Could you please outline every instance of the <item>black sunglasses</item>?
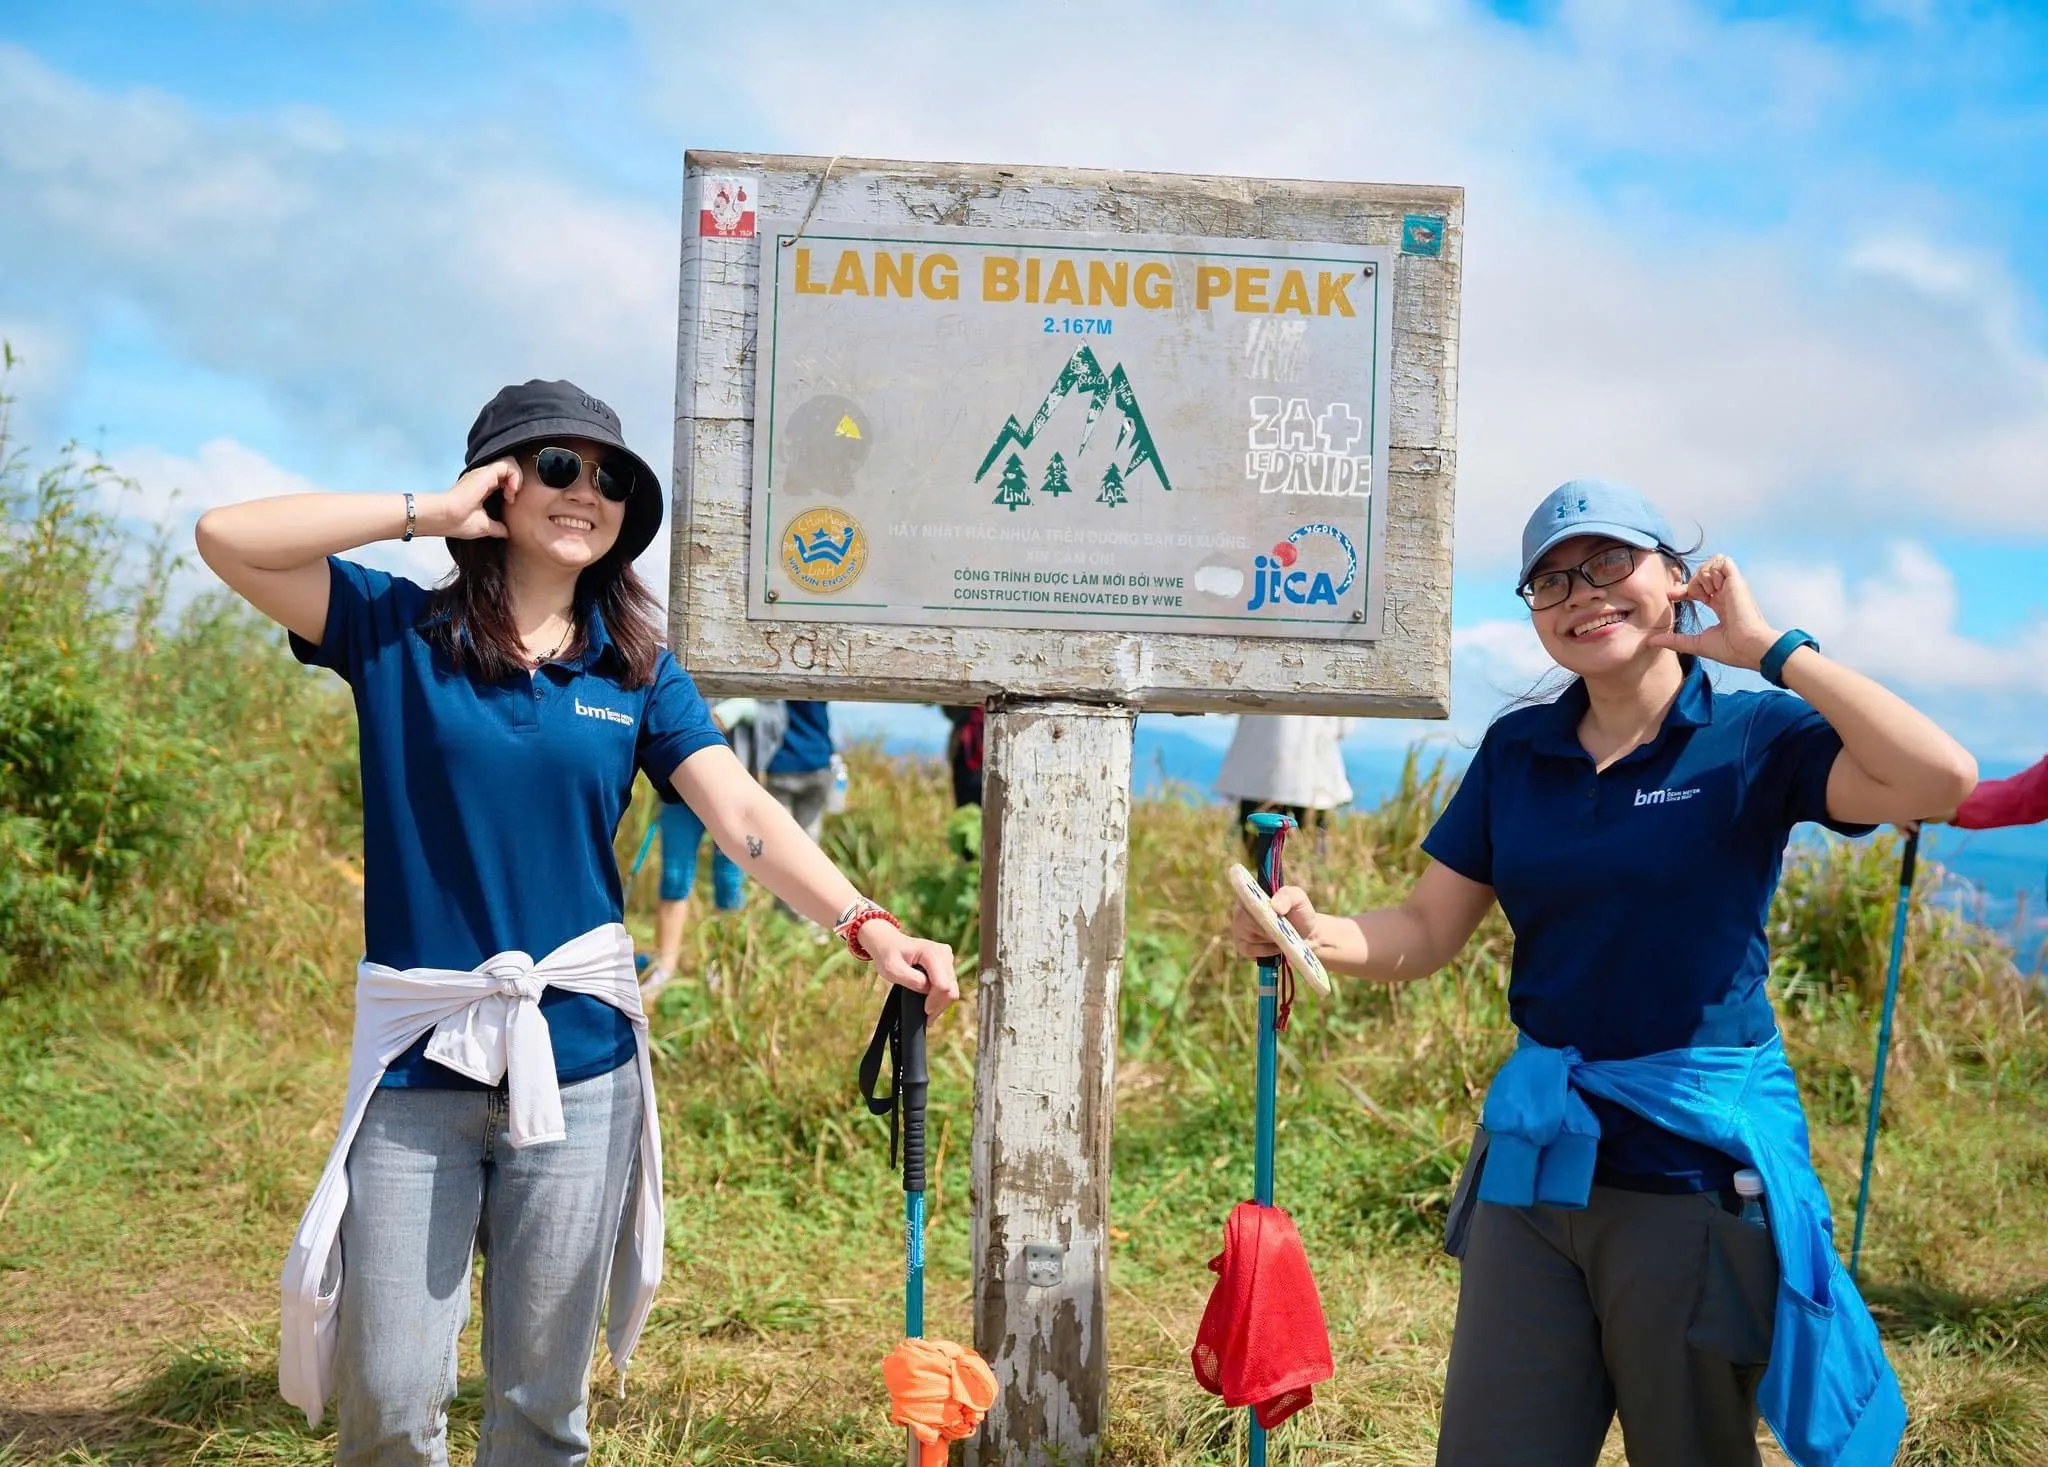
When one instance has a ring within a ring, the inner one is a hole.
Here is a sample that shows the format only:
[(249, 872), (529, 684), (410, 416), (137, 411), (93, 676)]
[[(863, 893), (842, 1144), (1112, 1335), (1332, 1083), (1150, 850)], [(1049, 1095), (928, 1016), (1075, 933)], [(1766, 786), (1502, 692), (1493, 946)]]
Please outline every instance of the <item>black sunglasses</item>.
[[(588, 461), (571, 449), (548, 445), (537, 450), (535, 460), (537, 474), (543, 484), (555, 490), (567, 490), (579, 480)], [(636, 488), (637, 476), (632, 465), (619, 455), (611, 454), (591, 467), (593, 482), (600, 494), (610, 501), (624, 503)]]

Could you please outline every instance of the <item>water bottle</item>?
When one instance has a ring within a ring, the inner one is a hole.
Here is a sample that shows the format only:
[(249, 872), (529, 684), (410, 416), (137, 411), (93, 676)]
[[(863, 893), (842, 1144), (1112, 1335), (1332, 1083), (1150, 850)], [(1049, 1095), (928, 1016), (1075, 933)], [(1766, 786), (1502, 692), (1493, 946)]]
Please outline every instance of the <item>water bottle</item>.
[(832, 780), (826, 806), (827, 813), (836, 814), (845, 813), (850, 781), (850, 773), (846, 760), (836, 751), (830, 755), (830, 765)]
[(1763, 1180), (1759, 1172), (1745, 1168), (1735, 1172), (1733, 1180), (1735, 1190), (1740, 1201), (1739, 1216), (1742, 1221), (1760, 1227), (1767, 1227), (1767, 1222), (1764, 1207), (1764, 1191)]

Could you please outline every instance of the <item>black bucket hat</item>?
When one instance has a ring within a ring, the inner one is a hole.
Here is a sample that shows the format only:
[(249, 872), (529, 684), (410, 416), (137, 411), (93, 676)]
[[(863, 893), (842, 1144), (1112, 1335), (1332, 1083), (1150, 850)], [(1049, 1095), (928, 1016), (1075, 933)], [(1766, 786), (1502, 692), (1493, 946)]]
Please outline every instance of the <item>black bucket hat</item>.
[(630, 563), (652, 543), (662, 521), (664, 496), (660, 480), (648, 463), (625, 444), (617, 414), (605, 403), (567, 381), (535, 381), (503, 388), (479, 413), (469, 433), (464, 472), (541, 440), (574, 436), (618, 449), (632, 464), (636, 475), (633, 491), (626, 500), (619, 539), (612, 553)]

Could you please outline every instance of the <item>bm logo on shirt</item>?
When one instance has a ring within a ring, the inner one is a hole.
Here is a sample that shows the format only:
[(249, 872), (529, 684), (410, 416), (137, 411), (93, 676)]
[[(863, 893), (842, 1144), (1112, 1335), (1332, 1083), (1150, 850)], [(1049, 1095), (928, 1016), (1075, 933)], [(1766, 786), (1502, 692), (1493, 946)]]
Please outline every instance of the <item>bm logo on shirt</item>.
[(574, 703), (574, 710), (578, 715), (595, 718), (628, 726), (634, 725), (634, 719), (626, 713), (598, 705), (587, 705), (577, 698)]
[(1634, 803), (1637, 807), (1681, 802), (1692, 799), (1703, 791), (1698, 787), (1684, 789), (1656, 789), (1647, 791), (1639, 790), (1635, 792)]

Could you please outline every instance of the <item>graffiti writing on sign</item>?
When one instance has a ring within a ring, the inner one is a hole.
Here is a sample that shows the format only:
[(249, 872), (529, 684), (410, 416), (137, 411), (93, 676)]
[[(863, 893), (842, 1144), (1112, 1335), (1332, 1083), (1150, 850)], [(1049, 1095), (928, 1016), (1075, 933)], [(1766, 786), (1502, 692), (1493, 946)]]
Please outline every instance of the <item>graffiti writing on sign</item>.
[(756, 234), (756, 180), (742, 176), (707, 176), (700, 179), (700, 210), (699, 231), (700, 237), (751, 239)]
[(835, 672), (850, 675), (854, 672), (854, 645), (851, 637), (822, 635), (806, 631), (790, 634), (775, 628), (762, 631), (763, 644), (771, 659), (771, 667), (778, 669), (786, 666), (800, 672)]
[(1245, 477), (1258, 484), (1259, 493), (1337, 497), (1369, 497), (1372, 486), (1372, 457), (1351, 452), (1365, 435), (1366, 424), (1345, 402), (1332, 402), (1313, 412), (1309, 399), (1259, 395), (1250, 399), (1251, 425), (1245, 462)]

